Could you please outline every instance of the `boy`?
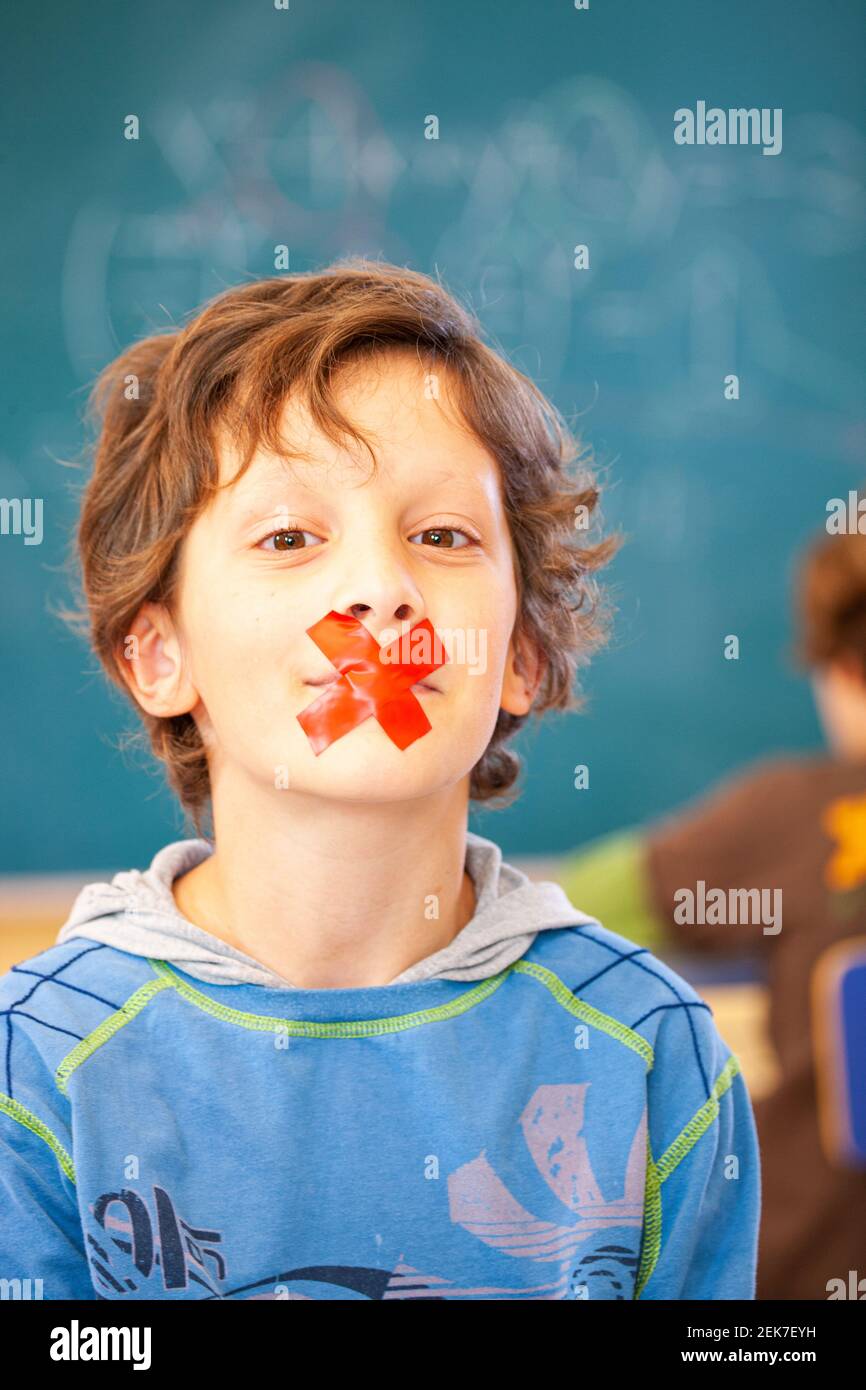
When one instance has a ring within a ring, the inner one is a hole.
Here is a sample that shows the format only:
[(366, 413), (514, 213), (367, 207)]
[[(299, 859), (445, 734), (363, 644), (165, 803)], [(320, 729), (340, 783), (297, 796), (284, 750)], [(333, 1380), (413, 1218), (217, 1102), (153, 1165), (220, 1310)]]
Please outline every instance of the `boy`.
[[(853, 533), (821, 537), (810, 549), (798, 577), (800, 659), (812, 673), (816, 701), (830, 749), (826, 755), (772, 757), (731, 776), (704, 796), (652, 825), (612, 835), (563, 860), (560, 880), (565, 890), (644, 946), (713, 955), (758, 951), (768, 967), (770, 1031), (781, 1075), (773, 1091), (754, 1103), (762, 1158), (763, 1192), (757, 1287), (759, 1300), (827, 1299), (852, 1270), (862, 1270), (866, 1244), (866, 1169), (826, 1144), (819, 1123), (820, 1072), (816, 1051), (831, 1011), (814, 1004), (813, 983), (839, 943), (863, 937), (866, 909), (866, 537)], [(677, 894), (701, 881), (711, 890), (772, 889), (785, 911), (768, 932), (754, 919), (683, 922)]]
[(752, 1299), (761, 1177), (753, 1118), (745, 1083), (704, 1002), (672, 970), (574, 908), (557, 885), (531, 883), (467, 826), (469, 801), (505, 797), (520, 767), (506, 743), (531, 711), (572, 707), (575, 667), (602, 638), (593, 577), (616, 543), (575, 544), (598, 499), (590, 478), (569, 477), (570, 439), (540, 392), (480, 341), (477, 323), (431, 279), (398, 268), (354, 260), (322, 273), (249, 283), (218, 298), (181, 331), (139, 342), (106, 369), (94, 394), (102, 429), (77, 536), (92, 643), (110, 675), (130, 693), (199, 837), (165, 846), (150, 866), (83, 889), (56, 944), (0, 981), (7, 1031), (1, 1162), (0, 1267), (6, 1276), (42, 1280), (44, 1298)]

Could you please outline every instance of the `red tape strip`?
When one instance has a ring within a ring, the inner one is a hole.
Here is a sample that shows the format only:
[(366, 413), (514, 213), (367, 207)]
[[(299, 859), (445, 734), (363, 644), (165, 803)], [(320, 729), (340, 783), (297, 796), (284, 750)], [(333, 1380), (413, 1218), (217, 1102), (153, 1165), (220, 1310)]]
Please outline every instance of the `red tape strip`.
[(429, 635), (421, 650), (435, 651), (439, 643), (429, 619), (423, 619), (406, 634), (381, 650), (369, 630), (356, 618), (333, 611), (305, 631), (340, 672), (339, 677), (325, 688), (323, 694), (297, 716), (316, 755), (370, 717), (375, 717), (386, 734), (397, 747), (403, 750), (432, 729), (431, 724), (410, 687), (446, 663), (447, 658), (427, 663), (398, 661), (395, 656), (402, 642), (410, 642), (410, 655), (415, 634), (422, 631)]

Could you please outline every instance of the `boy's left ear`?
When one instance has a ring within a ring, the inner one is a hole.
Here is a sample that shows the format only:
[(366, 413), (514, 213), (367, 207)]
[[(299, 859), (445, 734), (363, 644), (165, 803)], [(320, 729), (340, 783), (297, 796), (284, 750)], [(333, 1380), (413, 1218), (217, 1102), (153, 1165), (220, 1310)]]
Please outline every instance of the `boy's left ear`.
[(547, 661), (544, 655), (532, 640), (524, 635), (516, 639), (513, 636), (509, 644), (500, 703), (501, 708), (514, 715), (526, 715), (531, 708), (547, 668)]

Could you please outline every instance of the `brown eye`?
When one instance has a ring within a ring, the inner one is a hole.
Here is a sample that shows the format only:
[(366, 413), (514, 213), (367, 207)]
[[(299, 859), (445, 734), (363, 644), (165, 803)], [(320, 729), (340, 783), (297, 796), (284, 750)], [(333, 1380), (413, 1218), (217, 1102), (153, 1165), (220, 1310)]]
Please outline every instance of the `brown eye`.
[[(425, 537), (432, 537), (432, 545), (436, 548), (465, 548), (466, 545), (477, 544), (475, 537), (457, 528), (443, 527), (427, 528), (419, 534), (422, 538), (422, 544)], [(455, 544), (454, 536), (464, 536), (465, 544)]]
[(309, 548), (310, 543), (306, 538), (311, 538), (313, 544), (319, 543), (315, 533), (298, 528), (283, 528), (272, 532), (259, 543), (259, 547), (285, 553), (304, 548)]

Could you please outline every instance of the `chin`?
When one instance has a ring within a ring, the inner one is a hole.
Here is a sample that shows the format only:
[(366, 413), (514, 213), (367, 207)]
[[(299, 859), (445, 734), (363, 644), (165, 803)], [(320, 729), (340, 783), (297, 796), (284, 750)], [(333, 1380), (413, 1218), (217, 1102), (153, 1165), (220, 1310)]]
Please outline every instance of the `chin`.
[(337, 800), (363, 801), (372, 804), (415, 799), (437, 793), (461, 780), (469, 771), (462, 762), (452, 767), (443, 757), (437, 740), (422, 750), (421, 744), (431, 739), (432, 735), (425, 735), (402, 752), (379, 732), (375, 748), (367, 746), (341, 749), (337, 742), (317, 756), (315, 767), (304, 772), (303, 789), (307, 793)]

